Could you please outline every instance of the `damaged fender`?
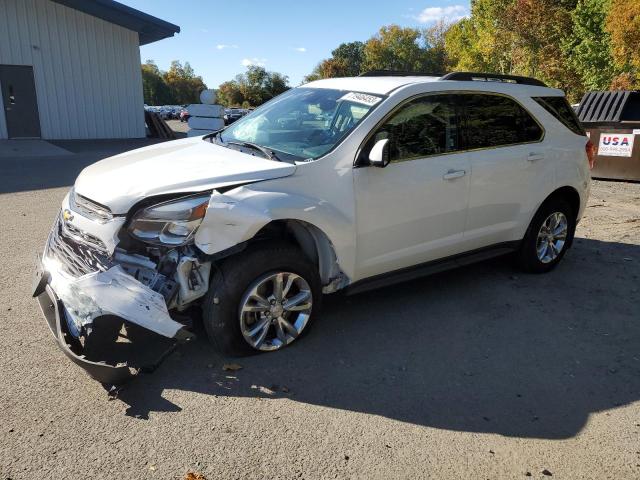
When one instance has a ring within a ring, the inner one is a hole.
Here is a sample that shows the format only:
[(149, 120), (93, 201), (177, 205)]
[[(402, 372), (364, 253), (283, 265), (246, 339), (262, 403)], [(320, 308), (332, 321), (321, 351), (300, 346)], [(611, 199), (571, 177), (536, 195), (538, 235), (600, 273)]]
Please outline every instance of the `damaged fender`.
[[(336, 273), (341, 271), (348, 279), (353, 268), (353, 223), (327, 201), (305, 196), (283, 192), (264, 190), (265, 184), (244, 185), (225, 193), (213, 192), (206, 214), (195, 236), (195, 245), (206, 254), (213, 255), (247, 241), (254, 237), (259, 230), (272, 221), (281, 220), (292, 220), (306, 222), (314, 233), (326, 236), (326, 245), (322, 244), (315, 238), (319, 254), (327, 254), (327, 249), (333, 250), (327, 257), (332, 265), (325, 269), (321, 263), (321, 271)], [(335, 279), (328, 275), (322, 278), (324, 286)]]

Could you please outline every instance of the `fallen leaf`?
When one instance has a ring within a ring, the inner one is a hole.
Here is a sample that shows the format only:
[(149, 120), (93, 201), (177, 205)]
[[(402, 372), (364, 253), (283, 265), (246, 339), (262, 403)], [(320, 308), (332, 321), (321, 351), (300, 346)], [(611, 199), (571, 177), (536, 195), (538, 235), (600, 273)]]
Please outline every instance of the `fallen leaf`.
[(195, 473), (190, 471), (185, 475), (184, 480), (206, 480), (206, 477), (203, 475), (199, 473)]
[(221, 368), (225, 371), (237, 371), (243, 368), (241, 365), (233, 363), (229, 364), (224, 364)]

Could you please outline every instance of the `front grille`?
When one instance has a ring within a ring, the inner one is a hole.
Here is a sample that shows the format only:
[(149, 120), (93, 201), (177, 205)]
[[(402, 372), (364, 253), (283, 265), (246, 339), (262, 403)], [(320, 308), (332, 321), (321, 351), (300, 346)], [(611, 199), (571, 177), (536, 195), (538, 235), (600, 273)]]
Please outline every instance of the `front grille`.
[(49, 236), (45, 253), (46, 257), (56, 261), (64, 272), (74, 277), (78, 277), (90, 273), (98, 271), (105, 271), (109, 269), (111, 265), (111, 260), (105, 252), (89, 245), (78, 242), (65, 234), (62, 228), (60, 216), (58, 217), (54, 226)]
[(74, 240), (79, 243), (82, 243), (95, 248), (104, 252), (106, 252), (107, 248), (103, 241), (97, 237), (91, 234), (85, 232), (79, 229), (70, 223), (63, 220), (61, 221), (62, 227), (62, 232), (65, 236), (70, 238)]
[(110, 209), (76, 193), (72, 190), (69, 200), (71, 209), (88, 218), (104, 223), (113, 219), (113, 215)]

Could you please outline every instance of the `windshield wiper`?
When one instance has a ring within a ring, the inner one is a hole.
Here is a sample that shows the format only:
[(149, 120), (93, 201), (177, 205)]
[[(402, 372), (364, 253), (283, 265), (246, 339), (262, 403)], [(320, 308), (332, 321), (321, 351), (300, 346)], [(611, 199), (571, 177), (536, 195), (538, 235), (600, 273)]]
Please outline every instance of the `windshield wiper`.
[(235, 145), (239, 146), (248, 147), (261, 152), (268, 158), (271, 160), (281, 161), (274, 152), (260, 145), (251, 142), (241, 141), (243, 142), (233, 141), (228, 141), (227, 144)]

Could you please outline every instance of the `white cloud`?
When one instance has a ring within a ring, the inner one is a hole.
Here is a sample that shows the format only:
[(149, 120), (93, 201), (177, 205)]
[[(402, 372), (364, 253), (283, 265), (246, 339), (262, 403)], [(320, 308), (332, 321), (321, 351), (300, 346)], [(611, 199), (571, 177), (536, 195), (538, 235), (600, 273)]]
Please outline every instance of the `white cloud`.
[(449, 21), (457, 21), (469, 15), (469, 10), (466, 6), (460, 5), (452, 5), (454, 6), (436, 7), (429, 7), (422, 10), (415, 18), (419, 23), (430, 23), (442, 20)]
[(232, 45), (222, 44), (218, 44), (217, 46), (216, 44), (216, 49), (221, 50), (232, 48), (237, 49), (238, 47), (239, 46), (234, 44)]
[(242, 65), (246, 67), (253, 66), (257, 66), (264, 67), (266, 64), (267, 59), (253, 58), (245, 58), (241, 61), (241, 65)]
[(304, 47), (296, 47), (298, 48), (294, 48), (294, 50), (301, 53), (304, 53), (308, 50)]

